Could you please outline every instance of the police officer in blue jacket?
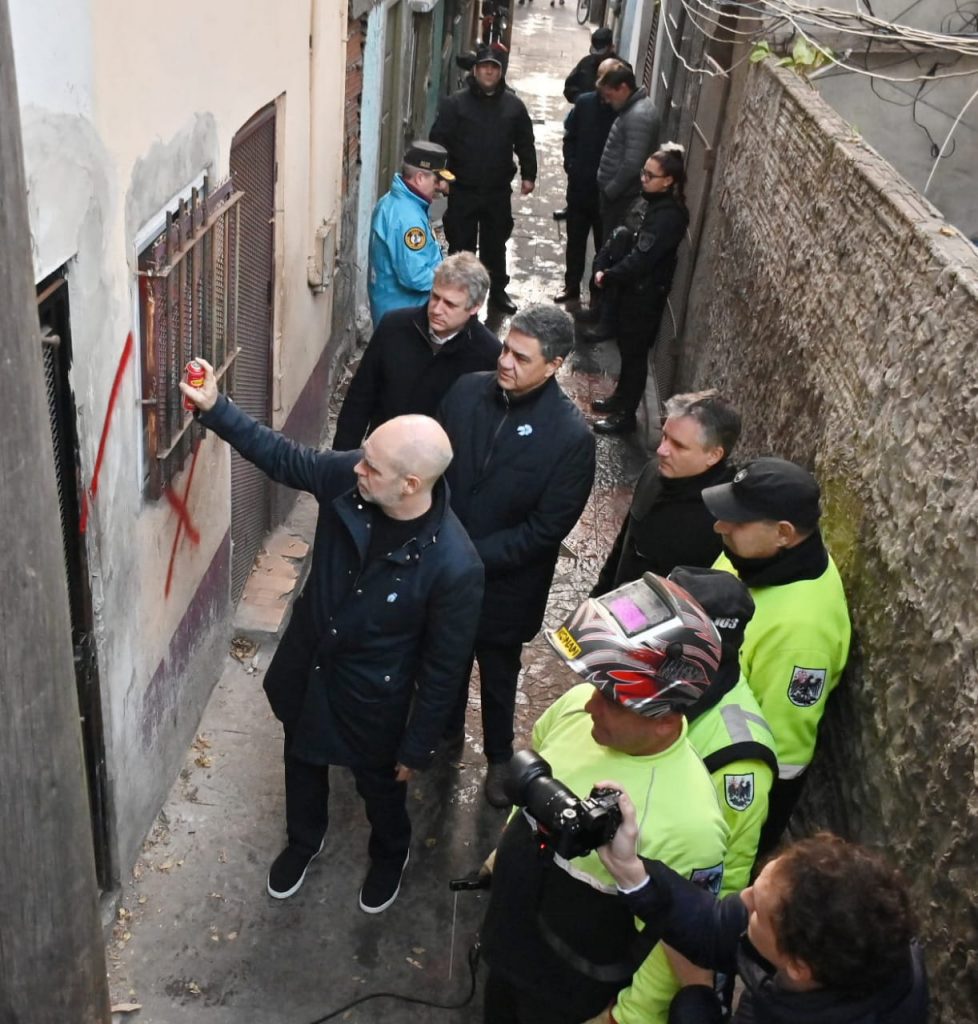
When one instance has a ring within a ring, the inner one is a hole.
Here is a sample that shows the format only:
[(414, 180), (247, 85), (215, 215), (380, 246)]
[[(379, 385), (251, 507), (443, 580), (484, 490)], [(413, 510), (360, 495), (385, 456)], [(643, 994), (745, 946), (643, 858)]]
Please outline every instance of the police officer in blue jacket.
[(443, 259), (440, 247), (432, 232), (428, 216), (430, 204), (436, 194), (446, 191), (454, 176), (447, 168), (448, 153), (442, 146), (426, 141), (416, 141), (407, 149), (400, 174), (394, 175), (390, 190), (378, 201), (372, 216), (369, 255), (368, 295), (374, 324), (389, 310), (422, 305), (427, 301), (435, 270)]

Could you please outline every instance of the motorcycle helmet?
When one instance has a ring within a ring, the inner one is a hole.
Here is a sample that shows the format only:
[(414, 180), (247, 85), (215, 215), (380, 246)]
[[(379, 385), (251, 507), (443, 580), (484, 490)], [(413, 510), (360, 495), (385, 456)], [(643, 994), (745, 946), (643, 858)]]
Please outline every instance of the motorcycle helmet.
[(696, 601), (677, 584), (649, 573), (600, 597), (587, 599), (557, 628), (544, 631), (555, 652), (586, 681), (598, 688), (607, 699), (648, 718), (682, 711), (697, 701), (713, 680), (720, 663), (721, 639), (712, 621)]

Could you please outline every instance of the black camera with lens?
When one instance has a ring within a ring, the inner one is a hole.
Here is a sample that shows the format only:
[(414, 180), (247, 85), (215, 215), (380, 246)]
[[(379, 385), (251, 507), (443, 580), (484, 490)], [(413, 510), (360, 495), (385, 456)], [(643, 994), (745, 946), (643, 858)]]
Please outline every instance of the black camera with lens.
[(594, 787), (587, 799), (581, 799), (554, 777), (549, 763), (534, 750), (522, 750), (513, 755), (504, 787), (507, 797), (515, 804), (525, 808), (537, 823), (537, 832), (543, 847), (567, 860), (585, 855), (613, 838), (622, 821), (618, 790)]

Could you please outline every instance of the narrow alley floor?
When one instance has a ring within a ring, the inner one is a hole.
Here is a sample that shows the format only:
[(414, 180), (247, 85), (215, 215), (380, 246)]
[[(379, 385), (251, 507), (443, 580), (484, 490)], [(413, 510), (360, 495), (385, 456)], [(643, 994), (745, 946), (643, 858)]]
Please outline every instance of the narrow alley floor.
[[(194, 745), (124, 890), (107, 960), (116, 1021), (162, 1024), (313, 1024), (366, 993), (391, 992), (439, 1003), (460, 1003), (470, 986), (466, 955), (476, 938), (485, 903), (484, 893), (450, 893), (447, 881), (476, 869), (492, 848), (506, 815), (484, 802), (477, 686), (470, 701), (466, 747), (459, 762), (439, 762), (412, 784), (408, 798), (415, 836), (399, 899), (381, 916), (364, 915), (356, 903), (366, 864), (367, 824), (349, 772), (335, 768), (331, 775), (330, 826), (323, 854), (311, 865), (302, 890), (288, 901), (272, 901), (265, 892), (266, 870), (285, 842), (280, 728), (268, 709), (260, 684), (276, 642), (268, 635), (255, 653), (239, 640), (213, 693)], [(563, 78), (588, 48), (590, 29), (577, 25), (573, 6), (549, 8), (537, 0), (537, 6), (517, 7), (508, 80), (527, 104), (534, 121), (541, 171), (535, 194), (513, 202), (516, 227), (511, 246), (511, 292), (519, 304), (551, 300), (562, 284), (563, 238), (550, 214), (565, 203), (560, 139), (567, 106), (562, 95)], [(645, 455), (636, 439), (598, 438), (598, 479), (585, 513), (567, 541), (570, 554), (560, 560), (545, 621), (555, 624), (587, 593), (612, 542)], [(517, 711), (518, 742), (526, 743), (533, 721), (573, 680), (540, 636), (525, 649)], [(578, 349), (560, 374), (561, 383), (586, 411), (590, 398), (610, 392), (616, 357), (608, 344)], [(372, 1000), (335, 1018), (354, 1022), (479, 1021), (480, 995), (464, 1009), (441, 1011), (388, 998)], [(311, 497), (302, 495), (284, 531), (311, 543), (316, 510)]]

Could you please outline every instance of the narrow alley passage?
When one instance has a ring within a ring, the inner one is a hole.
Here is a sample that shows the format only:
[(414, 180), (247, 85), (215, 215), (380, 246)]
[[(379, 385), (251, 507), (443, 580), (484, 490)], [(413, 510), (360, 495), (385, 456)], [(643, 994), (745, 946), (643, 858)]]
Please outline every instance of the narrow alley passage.
[[(124, 891), (107, 958), (116, 1020), (157, 1024), (308, 1024), (371, 992), (394, 992), (433, 1002), (459, 1003), (470, 987), (465, 957), (475, 938), (485, 903), (482, 893), (449, 893), (448, 880), (476, 869), (491, 849), (506, 815), (484, 802), (477, 687), (469, 711), (466, 748), (459, 763), (438, 762), (412, 784), (408, 801), (415, 829), (410, 861), (398, 901), (379, 918), (362, 914), (355, 903), (366, 865), (367, 825), (349, 773), (335, 768), (331, 776), (331, 823), (323, 853), (312, 865), (301, 892), (285, 902), (272, 901), (265, 893), (266, 870), (280, 848), (284, 830), (281, 732), (264, 699), (260, 681), (274, 651), (274, 637), (265, 635), (256, 651), (239, 642), (208, 705), (192, 750)], [(511, 291), (518, 304), (551, 300), (562, 284), (564, 238), (551, 212), (565, 204), (560, 135), (567, 106), (562, 95), (563, 78), (588, 47), (590, 29), (576, 24), (573, 7), (517, 7), (508, 80), (525, 101), (534, 120), (541, 172), (534, 195), (514, 201), (515, 229), (510, 249)], [(567, 541), (568, 554), (559, 561), (546, 621), (556, 623), (590, 588), (627, 507), (632, 484), (646, 456), (634, 439), (598, 438), (598, 479), (585, 513)], [(525, 742), (534, 719), (571, 681), (540, 636), (525, 649), (517, 712), (517, 740)], [(616, 358), (608, 344), (578, 348), (560, 374), (561, 383), (586, 411), (589, 398), (609, 391)], [(370, 1002), (337, 1018), (352, 1021), (479, 1021), (479, 994), (464, 1010), (438, 1011), (389, 999)], [(283, 532), (312, 542), (316, 503), (303, 495)], [(490, 320), (492, 329), (504, 332), (507, 323)]]

